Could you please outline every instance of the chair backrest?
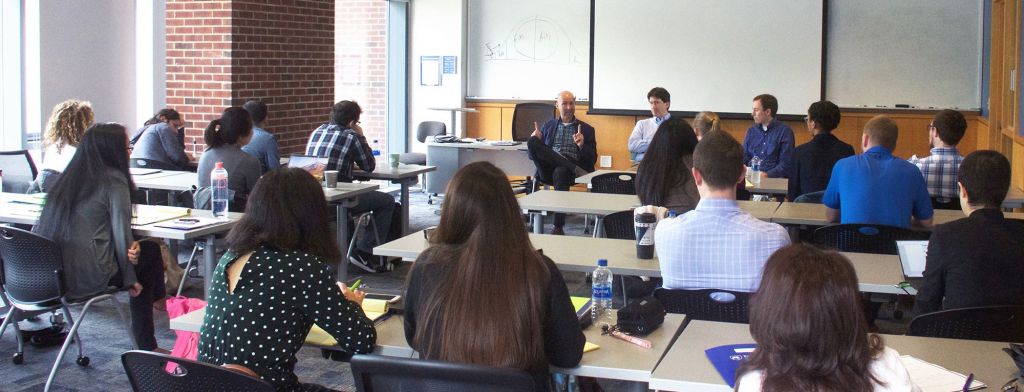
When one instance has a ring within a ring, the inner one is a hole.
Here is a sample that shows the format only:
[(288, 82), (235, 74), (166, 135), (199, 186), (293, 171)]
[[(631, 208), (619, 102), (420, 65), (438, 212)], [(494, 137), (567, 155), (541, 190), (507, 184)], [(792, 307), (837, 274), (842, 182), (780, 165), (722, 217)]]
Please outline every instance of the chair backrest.
[(534, 123), (541, 125), (554, 117), (554, 107), (551, 103), (529, 102), (517, 103), (514, 110), (512, 122), (512, 137), (514, 141), (527, 141), (534, 130)]
[(896, 241), (905, 240), (927, 240), (931, 232), (917, 231), (898, 227), (883, 225), (861, 224), (840, 224), (821, 227), (815, 230), (813, 234), (813, 242), (817, 245), (845, 252), (854, 252), (884, 254), (898, 254)]
[(182, 168), (174, 164), (150, 159), (140, 158), (130, 158), (130, 167), (137, 168), (157, 169), (164, 170), (182, 170)]
[(987, 306), (944, 310), (917, 316), (911, 321), (906, 335), (960, 339), (994, 341), (1005, 342), (1024, 342), (1024, 306)]
[(686, 314), (689, 319), (736, 323), (749, 323), (748, 306), (751, 293), (714, 289), (688, 290), (657, 288), (653, 294), (663, 305), (668, 313)]
[(62, 278), (63, 272), (61, 250), (53, 241), (32, 232), (12, 227), (0, 227), (0, 257), (3, 261), (3, 288), (10, 300), (20, 308), (28, 310), (49, 308), (60, 304), (60, 300), (64, 293)]
[(961, 210), (961, 204), (959, 198), (945, 198), (931, 197), (932, 205), (934, 209), (955, 210)]
[(350, 362), (357, 392), (417, 391), (493, 391), (502, 392), (535, 391), (534, 381), (530, 374), (523, 370), (488, 367), (468, 364), (372, 355), (355, 355)]
[(417, 128), (417, 140), (422, 143), (426, 142), (427, 138), (433, 136), (446, 134), (446, 126), (443, 122), (435, 121), (422, 121)]
[[(203, 391), (240, 392), (246, 391), (255, 392), (272, 392), (276, 390), (269, 382), (219, 366), (148, 351), (128, 351), (122, 354), (121, 359), (133, 390), (137, 392), (180, 392)], [(165, 371), (168, 361), (177, 365), (177, 370), (172, 373)]]
[(634, 213), (631, 209), (614, 213), (604, 216), (602, 225), (606, 238), (617, 239), (624, 239), (635, 240)]
[(3, 191), (7, 192), (24, 193), (38, 174), (36, 166), (27, 150), (17, 150), (13, 151), (0, 151), (0, 168), (3, 172)]
[(632, 195), (636, 195), (635, 178), (635, 173), (607, 173), (593, 177), (591, 181), (591, 192), (598, 193), (623, 194)]

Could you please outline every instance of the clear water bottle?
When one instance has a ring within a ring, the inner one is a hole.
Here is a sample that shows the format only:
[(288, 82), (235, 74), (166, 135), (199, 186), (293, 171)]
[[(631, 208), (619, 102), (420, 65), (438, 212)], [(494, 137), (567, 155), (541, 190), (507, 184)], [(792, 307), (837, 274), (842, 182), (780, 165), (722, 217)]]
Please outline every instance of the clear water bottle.
[(376, 140), (373, 140), (371, 145), (372, 153), (375, 159), (379, 159), (382, 154), (381, 152), (379, 140), (374, 139)]
[(761, 177), (760, 169), (761, 163), (761, 159), (756, 155), (751, 158), (750, 163), (750, 181), (755, 187), (759, 186)]
[(223, 162), (216, 162), (215, 167), (210, 176), (211, 180), (211, 210), (214, 218), (227, 219), (229, 204), (228, 171), (223, 166)]
[(598, 268), (594, 271), (592, 279), (592, 297), (591, 318), (593, 323), (598, 326), (615, 324), (612, 312), (612, 274), (607, 267), (608, 263), (606, 259), (598, 259)]

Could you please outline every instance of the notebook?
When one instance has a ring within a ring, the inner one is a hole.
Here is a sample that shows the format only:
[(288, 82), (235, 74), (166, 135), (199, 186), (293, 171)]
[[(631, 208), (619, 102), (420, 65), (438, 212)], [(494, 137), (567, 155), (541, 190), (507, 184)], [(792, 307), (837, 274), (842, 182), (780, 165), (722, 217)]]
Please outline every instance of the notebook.
[[(378, 320), (384, 320), (389, 308), (388, 307), (389, 303), (385, 300), (371, 299), (363, 299), (362, 308), (367, 317), (376, 324)], [(306, 343), (322, 346), (337, 346), (337, 341), (331, 335), (320, 327), (314, 324), (310, 330), (306, 338)]]
[(143, 225), (170, 220), (178, 218), (187, 217), (191, 214), (191, 209), (187, 208), (165, 206), (143, 205), (133, 205), (132, 225)]
[(922, 278), (926, 263), (928, 240), (922, 241), (896, 241), (897, 246), (903, 272), (905, 278)]
[[(941, 366), (907, 355), (902, 355), (901, 360), (909, 375), (912, 381), (920, 388), (922, 392), (949, 392), (962, 391), (968, 377), (962, 374), (948, 370)], [(969, 390), (973, 390), (985, 388), (988, 386), (983, 382), (976, 379), (970, 385)]]
[(715, 347), (705, 350), (705, 354), (723, 379), (728, 384), (730, 388), (735, 388), (737, 370), (742, 362), (751, 354), (756, 347), (756, 344), (736, 344)]
[(321, 158), (321, 157), (301, 155), (292, 155), (288, 162), (288, 168), (300, 168), (310, 173), (318, 181), (323, 181), (323, 173), (326, 169), (329, 159), (325, 157)]

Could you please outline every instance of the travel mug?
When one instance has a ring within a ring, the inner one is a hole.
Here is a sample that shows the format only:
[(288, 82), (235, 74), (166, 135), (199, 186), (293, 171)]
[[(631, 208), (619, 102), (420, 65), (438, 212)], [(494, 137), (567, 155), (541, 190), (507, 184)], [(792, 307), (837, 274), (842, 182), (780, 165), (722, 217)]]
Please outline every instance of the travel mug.
[(657, 219), (655, 213), (641, 213), (634, 216), (635, 226), (635, 231), (637, 243), (637, 257), (640, 259), (652, 259), (654, 255), (654, 229)]

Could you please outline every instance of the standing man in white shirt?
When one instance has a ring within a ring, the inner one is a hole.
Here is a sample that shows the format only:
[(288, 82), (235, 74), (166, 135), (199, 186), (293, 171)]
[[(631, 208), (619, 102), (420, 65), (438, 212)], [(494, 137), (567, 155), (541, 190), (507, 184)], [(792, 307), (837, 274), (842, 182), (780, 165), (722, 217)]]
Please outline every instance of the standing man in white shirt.
[(641, 120), (637, 122), (628, 140), (628, 146), (630, 153), (630, 158), (635, 168), (643, 158), (654, 135), (659, 125), (671, 116), (669, 112), (670, 102), (670, 94), (664, 87), (654, 87), (648, 92), (647, 97), (653, 117)]

